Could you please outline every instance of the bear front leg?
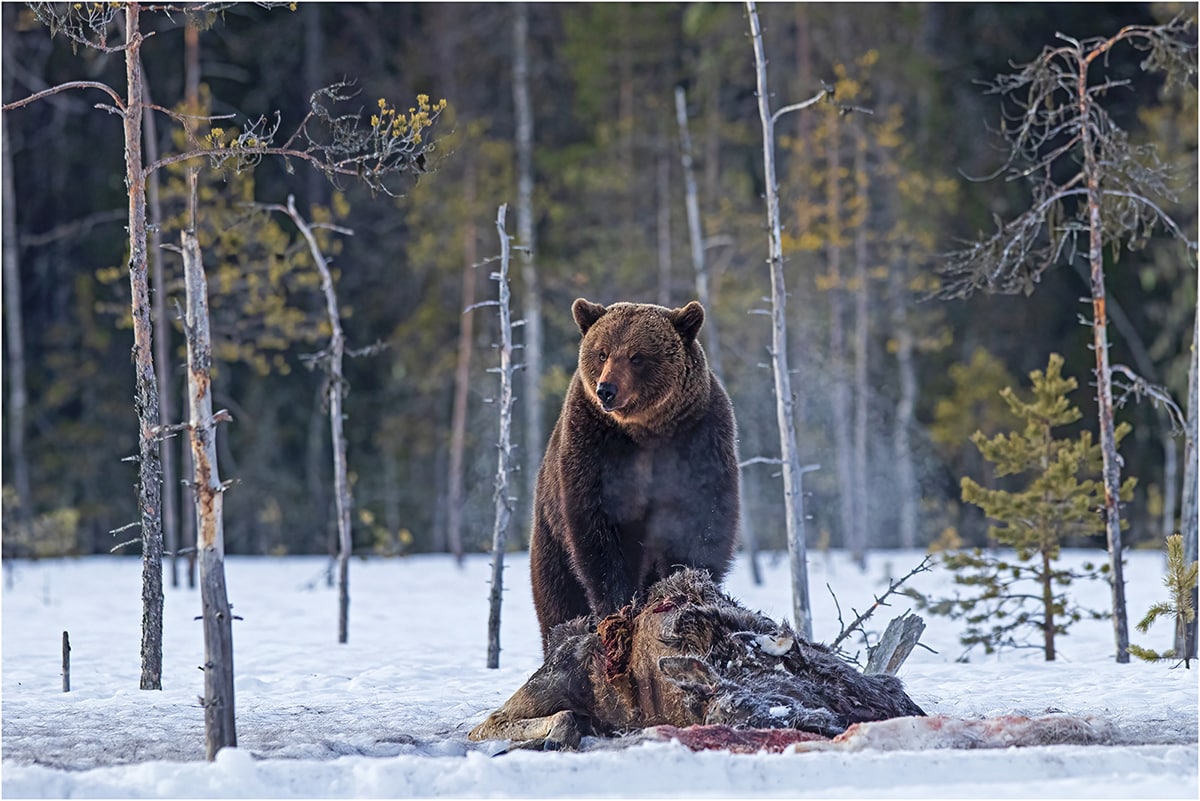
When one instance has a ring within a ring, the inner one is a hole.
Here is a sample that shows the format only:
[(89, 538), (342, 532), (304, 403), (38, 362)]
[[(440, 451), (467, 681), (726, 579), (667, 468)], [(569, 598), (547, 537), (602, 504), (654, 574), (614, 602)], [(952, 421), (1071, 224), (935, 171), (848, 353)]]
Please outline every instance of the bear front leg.
[(631, 601), (635, 590), (622, 550), (620, 538), (616, 528), (602, 518), (593, 521), (571, 520), (573, 530), (583, 532), (569, 537), (568, 542), (572, 571), (583, 588), (592, 613), (601, 618), (616, 612)]
[(559, 471), (563, 477), (558, 506), (562, 514), (563, 527), (561, 540), (568, 556), (572, 573), (584, 591), (591, 612), (600, 618), (616, 612), (630, 601), (636, 588), (633, 583), (634, 565), (627, 564), (623, 531), (617, 521), (622, 510), (620, 504), (621, 498), (607, 487), (602, 471), (620, 471), (620, 455), (598, 442), (588, 443), (589, 447), (565, 454)]
[(530, 561), (533, 597), (542, 637), (544, 653), (549, 654), (549, 634), (554, 627), (578, 617), (591, 614), (585, 591), (576, 579), (571, 563), (571, 557), (561, 540), (539, 519), (535, 524), (535, 531), (530, 544)]

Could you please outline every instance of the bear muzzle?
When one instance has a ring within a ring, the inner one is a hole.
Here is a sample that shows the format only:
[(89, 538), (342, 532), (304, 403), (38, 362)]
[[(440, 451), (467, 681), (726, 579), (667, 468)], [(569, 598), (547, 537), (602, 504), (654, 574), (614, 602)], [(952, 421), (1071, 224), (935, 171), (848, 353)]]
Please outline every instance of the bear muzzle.
[(618, 408), (616, 401), (619, 392), (619, 388), (612, 382), (602, 381), (597, 384), (596, 393), (603, 409), (607, 412), (611, 412)]

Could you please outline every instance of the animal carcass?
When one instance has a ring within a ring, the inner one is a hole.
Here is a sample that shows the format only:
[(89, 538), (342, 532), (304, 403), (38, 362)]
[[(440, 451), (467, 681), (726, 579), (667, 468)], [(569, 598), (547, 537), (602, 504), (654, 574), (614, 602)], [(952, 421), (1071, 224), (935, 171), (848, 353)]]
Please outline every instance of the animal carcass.
[(497, 710), (468, 734), (471, 740), (506, 739), (541, 748), (577, 748), (583, 735), (611, 735), (662, 725), (684, 727), (701, 724), (721, 724), (738, 728), (794, 729), (832, 738), (854, 723), (923, 714), (893, 675), (864, 675), (823, 646), (798, 638), (789, 627), (743, 607), (720, 591), (705, 571), (686, 569), (652, 585), (644, 599), (598, 621), (580, 618), (553, 629), (545, 663)]

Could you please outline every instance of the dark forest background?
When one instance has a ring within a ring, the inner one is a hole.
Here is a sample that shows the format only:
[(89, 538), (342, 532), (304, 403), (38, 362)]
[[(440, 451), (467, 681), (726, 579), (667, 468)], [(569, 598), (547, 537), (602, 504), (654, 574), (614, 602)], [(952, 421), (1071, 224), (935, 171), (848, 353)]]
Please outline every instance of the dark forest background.
[[(219, 440), (221, 476), (237, 480), (225, 497), (225, 538), (232, 553), (313, 553), (330, 549), (334, 528), (331, 457), (321, 375), (302, 365), (328, 336), (315, 274), (292, 230), (243, 210), (243, 201), (282, 203), (292, 193), (308, 215), (353, 229), (354, 235), (328, 238), (350, 347), (385, 342), (387, 350), (348, 362), (347, 425), (356, 553), (446, 551), (452, 512), (461, 512), (464, 549), (481, 552), (490, 544), (496, 430), (496, 314), (491, 308), (472, 311), (461, 501), (452, 500), (452, 414), (465, 299), (495, 296), (488, 268), (471, 266), (497, 253), (496, 207), (516, 200), (513, 27), (519, 4), (346, 3), (230, 7), (200, 32), (197, 59), (202, 103), (230, 130), (279, 111), (285, 128), (303, 117), (313, 91), (344, 79), (354, 81), (365, 114), (382, 98), (405, 107), (420, 93), (449, 103), (436, 128), (436, 157), (402, 197), (374, 196), (352, 183), (338, 188), (304, 165), (265, 160), (250, 174), (203, 172), (201, 194), (216, 337), (215, 404), (234, 415)], [(1078, 428), (1095, 427), (1089, 330), (1079, 322), (1088, 283), (1070, 263), (1048, 272), (1032, 295), (928, 301), (940, 256), (1022, 208), (1030, 190), (1018, 182), (970, 180), (1000, 168), (999, 101), (979, 83), (1032, 58), (1060, 32), (1079, 38), (1113, 34), (1125, 24), (1164, 22), (1188, 6), (1138, 3), (767, 4), (760, 7), (775, 107), (804, 100), (831, 84), (840, 100), (875, 112), (842, 116), (830, 105), (787, 116), (777, 128), (801, 458), (822, 467), (805, 478), (812, 545), (839, 547), (845, 538), (837, 464), (852, 457), (835, 439), (837, 418), (864, 404), (850, 432), (867, 450), (863, 526), (872, 549), (900, 546), (896, 465), (910, 459), (919, 480), (918, 547), (953, 533), (967, 543), (983, 543), (987, 521), (957, 500), (962, 475), (989, 480), (969, 434), (1011, 425), (997, 389), (1020, 386), (1057, 351), (1081, 386), (1072, 399), (1085, 413)], [(578, 338), (569, 310), (574, 297), (682, 304), (695, 297), (674, 104), (674, 87), (685, 86), (713, 295), (709, 316), (719, 330), (722, 375), (737, 411), (742, 459), (779, 454), (768, 346), (768, 283), (761, 146), (752, 51), (744, 5), (699, 3), (528, 4), (536, 247), (546, 351), (539, 401), (551, 426), (573, 368)], [(26, 404), (23, 425), (31, 497), (21, 499), (11, 485), (14, 449), (4, 448), (6, 553), (103, 553), (131, 536), (109, 532), (135, 520), (136, 449), (121, 122), (76, 91), (3, 115), (15, 203), (4, 205), (5, 259), (17, 258)], [(1133, 251), (1107, 253), (1113, 362), (1131, 365), (1185, 402), (1197, 278), (1180, 245), (1163, 236)], [(1169, 210), (1196, 239), (1196, 88), (1168, 92), (1129, 52), (1114, 53), (1112, 67), (1133, 82), (1104, 100), (1120, 125), (1181, 169), (1180, 203)], [(70, 79), (124, 85), (123, 57), (78, 49), (40, 24), (25, 5), (2, 5), (4, 102)], [(1125, 474), (1138, 478), (1127, 543), (1156, 547), (1177, 524), (1173, 504), (1183, 447), (1148, 403), (1118, 410), (1134, 431), (1121, 446)], [(183, 17), (145, 14), (144, 65), (153, 102), (179, 108), (187, 72)], [(763, 548), (785, 548), (781, 486), (774, 467), (757, 463), (744, 471), (747, 520)], [(186, 205), (182, 167), (163, 174), (164, 240), (175, 243)], [(905, 368), (918, 391), (905, 453), (895, 452), (896, 411)], [(175, 322), (170, 343), (173, 421), (183, 400), (183, 336)], [(528, 470), (520, 477), (515, 545), (528, 542)], [(164, 253), (166, 306), (182, 294), (178, 254)], [(177, 150), (178, 131), (164, 121), (157, 128), (159, 151)], [(6, 330), (5, 381), (11, 387), (13, 330)], [(897, 359), (901, 338), (913, 343), (911, 365)], [(11, 397), (5, 392), (5, 439), (11, 444)], [(16, 528), (17, 504), (33, 523)]]

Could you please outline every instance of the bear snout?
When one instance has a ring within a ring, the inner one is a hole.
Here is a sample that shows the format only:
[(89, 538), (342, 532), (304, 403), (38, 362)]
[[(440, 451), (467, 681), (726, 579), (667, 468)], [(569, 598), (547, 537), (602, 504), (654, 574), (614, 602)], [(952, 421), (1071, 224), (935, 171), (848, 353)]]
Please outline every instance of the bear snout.
[(605, 381), (600, 381), (597, 386), (596, 393), (599, 400), (606, 410), (611, 410), (619, 392), (617, 385), (613, 383)]

